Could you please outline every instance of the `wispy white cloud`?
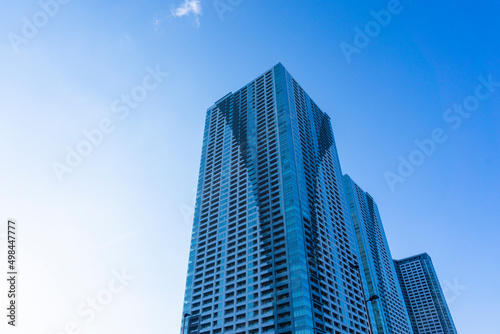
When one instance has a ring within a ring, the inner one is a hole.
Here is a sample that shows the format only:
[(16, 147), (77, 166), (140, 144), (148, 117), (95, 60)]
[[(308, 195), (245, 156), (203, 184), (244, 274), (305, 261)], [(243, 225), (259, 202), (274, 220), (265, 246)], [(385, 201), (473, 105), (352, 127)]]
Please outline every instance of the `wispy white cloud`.
[(200, 25), (199, 16), (203, 15), (202, 14), (202, 10), (201, 1), (199, 0), (185, 0), (182, 4), (177, 7), (172, 9), (172, 15), (175, 17), (182, 17), (187, 16), (193, 14), (195, 17), (198, 26)]
[(184, 0), (179, 6), (171, 8), (170, 13), (166, 14), (161, 10), (155, 13), (152, 22), (155, 31), (161, 34), (163, 30), (162, 26), (164, 22), (170, 20), (174, 18), (179, 18), (191, 15), (195, 16), (195, 20), (198, 27), (200, 26), (200, 22), (199, 18), (202, 14), (202, 9), (201, 0)]
[(157, 32), (162, 32), (161, 26), (163, 23), (167, 18), (160, 10), (159, 12), (155, 13), (154, 17), (153, 18), (153, 22), (154, 30)]

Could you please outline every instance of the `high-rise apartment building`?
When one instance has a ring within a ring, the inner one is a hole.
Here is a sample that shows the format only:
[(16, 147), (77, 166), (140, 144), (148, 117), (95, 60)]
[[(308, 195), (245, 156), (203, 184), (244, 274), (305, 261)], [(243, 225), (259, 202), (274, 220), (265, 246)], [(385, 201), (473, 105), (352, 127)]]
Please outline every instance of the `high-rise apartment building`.
[(360, 188), (347, 174), (343, 178), (349, 206), (353, 222), (360, 254), (361, 264), (358, 271), (362, 276), (365, 284), (366, 298), (371, 299), (367, 304), (372, 320), (373, 332), (379, 334), (412, 334), (412, 329), (400, 287), (391, 254), (378, 209), (377, 205), (371, 196)]
[(356, 334), (369, 333), (362, 282), (355, 267), (361, 265), (358, 261), (356, 239), (344, 191), (342, 176), (329, 117), (317, 106), (280, 63), (236, 92), (226, 95), (207, 110), (184, 305), (183, 334), (254, 333), (310, 334), (317, 333)]
[(395, 260), (395, 265), (398, 276), (414, 332), (414, 334), (458, 334), (455, 327), (431, 259), (428, 254), (424, 253), (401, 260)]

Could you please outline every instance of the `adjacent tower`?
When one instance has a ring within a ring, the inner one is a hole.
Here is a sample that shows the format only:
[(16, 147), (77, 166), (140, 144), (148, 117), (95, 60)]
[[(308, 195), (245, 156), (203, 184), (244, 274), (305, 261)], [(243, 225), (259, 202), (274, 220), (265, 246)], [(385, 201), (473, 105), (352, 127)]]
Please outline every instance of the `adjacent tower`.
[(457, 334), (456, 330), (443, 293), (437, 276), (434, 269), (431, 259), (428, 254), (424, 253), (401, 260), (394, 261), (404, 297), (408, 310), (413, 329), (415, 334), (431, 334), (435, 333), (444, 334)]
[(365, 283), (366, 298), (370, 300), (366, 303), (372, 318), (373, 332), (379, 334), (412, 334), (412, 329), (399, 284), (391, 254), (377, 206), (372, 197), (361, 189), (348, 175), (344, 175), (343, 179), (355, 231), (361, 259), (361, 265), (357, 268)]
[(356, 240), (343, 187), (342, 175), (329, 117), (320, 109), (282, 66), (279, 64), (236, 92), (226, 95), (207, 110), (184, 304), (183, 334), (255, 333), (306, 334), (324, 333), (345, 334), (365, 334), (370, 332), (365, 306), (362, 283), (355, 269), (358, 265)]

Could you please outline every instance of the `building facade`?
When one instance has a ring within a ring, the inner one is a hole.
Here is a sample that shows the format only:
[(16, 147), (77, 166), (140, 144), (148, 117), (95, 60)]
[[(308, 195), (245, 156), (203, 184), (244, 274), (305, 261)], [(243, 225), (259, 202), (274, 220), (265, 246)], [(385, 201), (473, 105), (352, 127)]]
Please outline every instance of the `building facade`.
[(360, 275), (363, 277), (367, 299), (373, 298), (367, 304), (372, 320), (373, 333), (382, 334), (412, 334), (412, 329), (388, 244), (377, 205), (371, 196), (360, 188), (347, 174), (343, 178), (350, 211), (353, 222), (360, 254), (361, 264), (359, 268)]
[(414, 334), (457, 334), (455, 326), (450, 313), (436, 273), (430, 257), (426, 253), (399, 260), (395, 260), (394, 262), (414, 332)]
[(320, 333), (347, 334), (365, 334), (370, 332), (365, 305), (362, 281), (355, 268), (359, 265), (356, 239), (343, 186), (342, 176), (329, 116), (322, 112), (282, 65), (278, 64), (236, 92), (226, 95), (207, 110), (184, 304), (182, 334), (255, 333), (307, 334)]

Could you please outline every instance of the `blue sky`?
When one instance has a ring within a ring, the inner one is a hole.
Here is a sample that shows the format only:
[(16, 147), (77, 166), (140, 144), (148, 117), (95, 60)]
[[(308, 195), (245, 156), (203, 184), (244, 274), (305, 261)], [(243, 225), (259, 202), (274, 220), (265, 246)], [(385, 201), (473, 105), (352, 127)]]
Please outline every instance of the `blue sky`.
[[(331, 119), (343, 170), (376, 199), (395, 259), (426, 251), (432, 256), (459, 333), (500, 333), (497, 280), (500, 275), (497, 256), (500, 252), (500, 173), (500, 91), (499, 2), (405, 1), (250, 1), (76, 1), (46, 8), (54, 15), (44, 15), (38, 1), (5, 4), (0, 14), (0, 74), (0, 156), (0, 220), (15, 216), (21, 224), (20, 263), (24, 273), (21, 297), (23, 316), (20, 329), (24, 333), (56, 333), (73, 321), (86, 333), (179, 332), (190, 236), (190, 220), (199, 165), (205, 112), (219, 97), (236, 90), (280, 61)], [(78, 305), (106, 287), (114, 271), (126, 268), (135, 279), (88, 324), (77, 311)], [(103, 121), (107, 130), (92, 148), (79, 147), (91, 152), (58, 179), (53, 163), (64, 164), (69, 150), (76, 150), (87, 134), (101, 127)], [(397, 176), (401, 158), (418, 164), (391, 187), (386, 178), (389, 172)], [(372, 12), (392, 9), (391, 19), (376, 26)], [(370, 41), (356, 44), (357, 30), (368, 31)], [(434, 143), (426, 156), (415, 142)], [(340, 46), (348, 44), (358, 50), (347, 57)], [(435, 129), (441, 129), (440, 142), (432, 140)], [(129, 104), (123, 101), (128, 94), (138, 98)], [(453, 111), (465, 102), (470, 110)], [(151, 72), (156, 72), (159, 81), (152, 81)]]

